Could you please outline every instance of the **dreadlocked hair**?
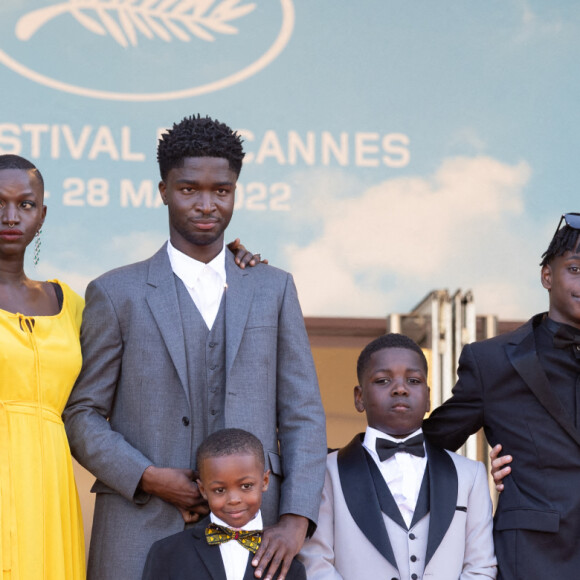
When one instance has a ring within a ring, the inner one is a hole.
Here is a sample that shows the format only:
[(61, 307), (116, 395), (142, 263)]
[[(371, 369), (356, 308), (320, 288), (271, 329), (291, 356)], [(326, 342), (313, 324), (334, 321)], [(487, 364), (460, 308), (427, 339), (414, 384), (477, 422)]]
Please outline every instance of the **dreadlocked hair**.
[(240, 135), (224, 124), (207, 116), (202, 118), (199, 114), (184, 118), (180, 123), (174, 123), (173, 128), (164, 133), (159, 140), (157, 154), (161, 177), (165, 181), (170, 170), (183, 167), (185, 157), (212, 157), (225, 158), (228, 162), (230, 168), (238, 177), (241, 170), (244, 154)]
[(540, 266), (543, 267), (550, 263), (555, 257), (561, 256), (568, 251), (574, 251), (578, 246), (578, 237), (580, 234), (580, 230), (575, 229), (565, 224), (553, 237), (547, 250), (543, 254)]

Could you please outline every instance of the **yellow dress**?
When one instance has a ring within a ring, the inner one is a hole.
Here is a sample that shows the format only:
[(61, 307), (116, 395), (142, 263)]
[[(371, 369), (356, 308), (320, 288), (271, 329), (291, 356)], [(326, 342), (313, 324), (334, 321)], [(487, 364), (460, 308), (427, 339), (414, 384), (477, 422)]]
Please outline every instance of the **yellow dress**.
[(83, 300), (66, 285), (59, 281), (64, 297), (61, 312), (53, 316), (25, 316), (0, 310), (0, 568), (3, 573), (2, 580), (78, 580), (85, 577), (85, 557), (81, 511), (73, 473), (72, 461), (61, 415), (81, 366), (79, 337)]

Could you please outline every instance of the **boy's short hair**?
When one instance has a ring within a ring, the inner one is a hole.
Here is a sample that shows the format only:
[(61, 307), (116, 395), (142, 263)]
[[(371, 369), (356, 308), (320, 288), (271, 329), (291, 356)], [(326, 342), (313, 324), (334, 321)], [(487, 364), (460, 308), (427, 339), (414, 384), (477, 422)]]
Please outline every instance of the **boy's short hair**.
[(372, 354), (378, 351), (389, 348), (401, 348), (411, 350), (418, 354), (424, 367), (426, 376), (428, 372), (428, 366), (426, 358), (421, 348), (410, 338), (404, 335), (396, 333), (390, 333), (381, 336), (375, 339), (366, 346), (359, 355), (357, 363), (357, 377), (360, 385), (362, 382), (362, 376), (369, 363)]
[(543, 267), (547, 265), (556, 257), (562, 256), (565, 252), (576, 250), (578, 246), (580, 231), (569, 226), (566, 225), (555, 233), (546, 251), (542, 254), (540, 266)]
[(166, 181), (169, 170), (183, 167), (185, 158), (192, 157), (212, 157), (225, 158), (229, 164), (229, 168), (239, 176), (244, 156), (241, 137), (228, 126), (207, 116), (202, 118), (199, 114), (184, 118), (180, 123), (173, 123), (173, 128), (162, 134), (158, 142), (157, 157), (162, 181)]
[(196, 457), (197, 469), (199, 470), (202, 462), (206, 459), (212, 457), (219, 457), (233, 455), (254, 455), (263, 469), (265, 465), (264, 450), (261, 442), (256, 436), (249, 432), (241, 429), (233, 428), (228, 428), (217, 431), (210, 435), (202, 442), (198, 448)]
[(37, 176), (43, 187), (44, 187), (44, 180), (42, 174), (34, 164), (28, 160), (20, 156), (13, 154), (4, 154), (0, 156), (0, 170), (12, 169), (23, 170), (27, 171), (32, 170)]

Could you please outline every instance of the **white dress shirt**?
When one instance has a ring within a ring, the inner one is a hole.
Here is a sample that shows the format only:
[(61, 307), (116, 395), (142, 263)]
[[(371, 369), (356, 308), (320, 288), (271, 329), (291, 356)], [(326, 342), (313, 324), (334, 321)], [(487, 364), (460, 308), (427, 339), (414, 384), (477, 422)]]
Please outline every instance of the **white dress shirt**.
[(377, 465), (396, 502), (406, 524), (410, 527), (427, 463), (427, 457), (420, 457), (404, 452), (398, 452), (382, 463), (376, 451), (376, 439), (381, 438), (396, 442), (405, 441), (423, 432), (419, 429), (404, 439), (397, 439), (371, 427), (367, 426), (363, 444)]
[(179, 251), (168, 240), (167, 251), (173, 272), (182, 280), (195, 304), (202, 316), (208, 328), (211, 329), (217, 315), (226, 283), (225, 256), (225, 245), (217, 256), (207, 264), (196, 260)]
[[(219, 545), (222, 559), (226, 573), (227, 580), (243, 580), (248, 561), (248, 556), (253, 557), (253, 554), (243, 546), (237, 540), (231, 540)], [(260, 509), (255, 517), (240, 529), (243, 530), (263, 530), (263, 524)], [(211, 522), (224, 527), (232, 527), (210, 512), (210, 516)]]

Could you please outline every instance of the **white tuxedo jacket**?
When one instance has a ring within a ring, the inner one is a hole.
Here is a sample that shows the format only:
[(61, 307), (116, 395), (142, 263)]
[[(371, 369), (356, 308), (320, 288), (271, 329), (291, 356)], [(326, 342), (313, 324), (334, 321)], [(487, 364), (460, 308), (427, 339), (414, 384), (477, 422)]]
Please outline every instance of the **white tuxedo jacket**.
[(356, 436), (346, 447), (328, 456), (325, 482), (317, 529), (312, 538), (306, 542), (299, 557), (304, 562), (309, 580), (343, 580), (382, 579), (418, 580), (422, 578), (436, 580), (472, 580), (495, 579), (497, 571), (493, 545), (491, 505), (486, 473), (482, 464), (434, 447), (426, 441), (428, 462), (411, 527), (407, 527), (390, 492), (373, 460), (363, 447), (362, 434)]

